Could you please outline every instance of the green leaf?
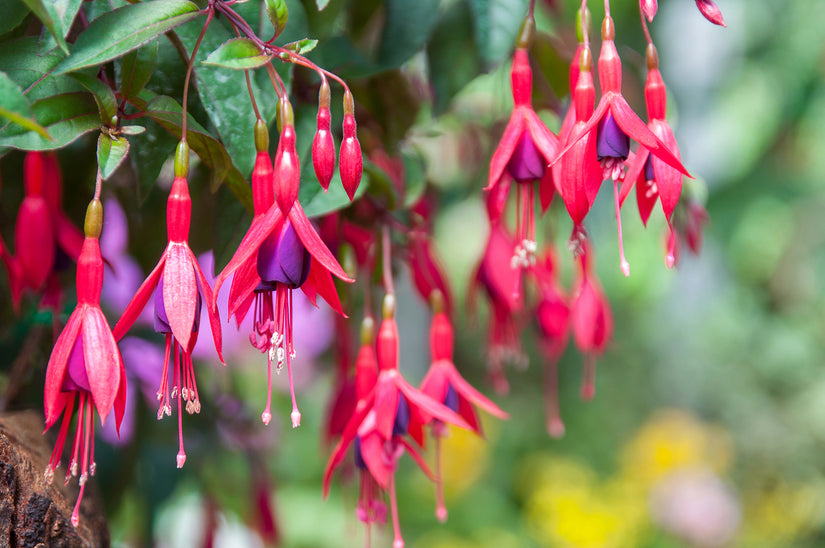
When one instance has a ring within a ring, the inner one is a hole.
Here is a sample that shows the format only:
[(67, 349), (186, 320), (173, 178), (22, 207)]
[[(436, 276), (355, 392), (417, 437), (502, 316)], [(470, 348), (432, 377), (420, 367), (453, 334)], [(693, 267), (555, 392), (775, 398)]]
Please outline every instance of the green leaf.
[(101, 131), (97, 145), (97, 153), (98, 163), (103, 180), (108, 179), (125, 160), (129, 152), (130, 145), (128, 140), (122, 137), (113, 136)]
[(408, 208), (416, 204), (424, 193), (426, 186), (426, 163), (424, 158), (420, 152), (414, 149), (410, 149), (402, 152), (402, 157), (404, 165), (405, 195), (404, 193), (404, 207)]
[(28, 130), (37, 132), (46, 139), (51, 139), (46, 130), (34, 121), (31, 106), (29, 101), (18, 86), (5, 74), (0, 71), (0, 115), (14, 123)]
[(470, 0), (470, 5), (474, 19), (476, 45), (486, 63), (494, 64), (504, 60), (514, 49), (517, 35), (527, 9), (527, 0)]
[(286, 49), (293, 51), (299, 55), (303, 55), (313, 50), (318, 45), (318, 40), (306, 38), (293, 42), (288, 43), (283, 46)]
[(258, 46), (251, 39), (245, 38), (235, 38), (224, 43), (209, 55), (202, 63), (206, 65), (216, 66), (240, 70), (252, 69), (262, 66), (271, 60), (272, 56), (262, 53)]
[(66, 56), (57, 49), (43, 51), (38, 37), (31, 36), (17, 39), (6, 43), (0, 50), (0, 71), (4, 72), (23, 90), (30, 101), (34, 101), (55, 95), (83, 90), (82, 86), (67, 76), (55, 77), (49, 73)]
[(30, 10), (28, 8), (21, 0), (5, 0), (3, 16), (0, 20), (0, 35), (4, 34), (16, 28), (24, 19)]
[(157, 39), (150, 42), (145, 46), (132, 51), (126, 54), (121, 61), (120, 78), (121, 77), (120, 89), (123, 96), (129, 98), (136, 96), (144, 87), (148, 83), (155, 68), (158, 54), (159, 42)]
[(42, 0), (23, 0), (28, 7), (50, 32), (55, 39), (61, 50), (67, 54), (70, 52), (65, 41), (65, 37), (61, 27), (59, 18), (55, 10), (54, 2), (45, 2)]
[(36, 133), (31, 132), (21, 133), (14, 128), (8, 127), (0, 132), (0, 147), (5, 146), (27, 150), (50, 150), (64, 147), (85, 133), (100, 128), (100, 123), (96, 103), (87, 92), (75, 92), (49, 97), (32, 103), (32, 112), (37, 123), (46, 129), (53, 140), (49, 140)]
[(101, 121), (104, 125), (109, 125), (117, 113), (117, 100), (115, 95), (111, 88), (97, 78), (81, 73), (74, 73), (69, 75), (79, 83), (92, 94), (98, 107)]
[[(344, 189), (338, 171), (334, 173), (328, 192), (325, 193), (316, 178), (312, 169), (311, 161), (306, 162), (309, 169), (302, 170), (301, 185), (299, 192), (299, 200), (305, 212), (308, 217), (315, 217), (348, 207), (351, 203)], [(356, 192), (355, 199), (363, 195), (368, 186), (368, 181), (363, 180)]]
[(386, 8), (386, 19), (378, 54), (378, 62), (387, 67), (397, 67), (409, 59), (424, 46), (434, 25), (437, 21), (439, 0), (387, 0), (385, 4)]
[(72, 54), (55, 68), (55, 75), (101, 64), (125, 54), (164, 33), (200, 15), (197, 6), (188, 0), (152, 0), (122, 7), (95, 19), (80, 35), (72, 48)]
[[(232, 162), (224, 146), (208, 133), (191, 115), (188, 115), (187, 140), (191, 148), (211, 171), (210, 186), (214, 190), (225, 180), (232, 167)], [(147, 115), (180, 140), (182, 131), (182, 108), (173, 98), (166, 96), (156, 96), (147, 103), (145, 109)], [(173, 155), (171, 149), (168, 154)]]
[(288, 12), (287, 5), (285, 0), (265, 0), (266, 7), (268, 16), (274, 28), (275, 32), (273, 39), (278, 37), (283, 31), (286, 26), (288, 18)]

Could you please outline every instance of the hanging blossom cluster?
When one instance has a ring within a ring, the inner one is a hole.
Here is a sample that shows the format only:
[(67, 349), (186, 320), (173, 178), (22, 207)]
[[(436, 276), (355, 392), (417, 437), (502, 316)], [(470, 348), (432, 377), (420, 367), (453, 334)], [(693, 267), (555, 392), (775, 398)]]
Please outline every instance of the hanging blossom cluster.
[[(62, 181), (55, 154), (29, 151), (24, 161), (24, 195), (15, 226), (14, 254), (0, 240), (0, 252), (16, 310), (27, 291), (41, 296), (41, 306), (59, 311), (63, 299), (57, 273), (76, 262), (77, 303), (61, 332), (55, 323), (56, 342), (47, 366), (44, 405), (47, 430), (60, 421), (56, 444), (44, 475), (51, 483), (69, 440), (71, 449), (65, 481), (79, 476), (80, 493), (71, 519), (76, 527), (85, 484), (95, 473), (94, 446), (95, 410), (102, 424), (112, 413), (119, 432), (126, 408), (127, 373), (117, 345), (151, 304), (153, 329), (164, 343), (163, 364), (155, 383), (158, 421), (174, 414), (178, 424), (177, 468), (185, 465), (183, 414), (199, 414), (204, 404), (198, 389), (192, 353), (201, 329), (201, 313), (205, 309), (214, 348), (222, 364), (222, 313), (226, 322), (253, 319), (248, 341), (262, 356), (267, 382), (261, 419), (266, 426), (273, 420), (273, 378), (286, 368), (292, 405), (290, 421), (294, 429), (302, 423), (292, 372), (300, 359), (294, 348), (293, 292), (300, 289), (313, 305), (321, 297), (336, 313), (335, 380), (323, 434), (332, 449), (323, 479), (323, 495), (329, 494), (334, 473), (343, 467), (355, 472), (358, 485), (356, 517), (365, 524), (368, 545), (372, 525), (392, 522), (394, 548), (403, 547), (395, 475), (399, 459), (408, 454), (435, 486), (435, 518), (448, 519), (443, 489), (441, 445), (452, 426), (483, 434), (479, 411), (504, 420), (509, 415), (465, 380), (454, 358), (453, 295), (432, 242), (432, 221), (437, 204), (431, 193), (414, 200), (403, 216), (394, 215), (394, 206), (376, 195), (357, 198), (364, 166), (355, 117), (356, 101), (346, 82), (303, 57), (296, 48), (281, 48), (260, 40), (227, 1), (209, 1), (205, 25), (189, 59), (184, 87), (181, 138), (174, 155), (174, 175), (166, 205), (167, 242), (155, 266), (111, 330), (99, 304), (105, 266), (99, 241), (103, 225), (100, 170), (81, 233), (62, 211)], [(688, 175), (666, 115), (666, 90), (647, 25), (656, 16), (656, 0), (640, 0), (641, 21), (647, 40), (646, 123), (634, 112), (622, 95), (622, 66), (614, 41), (616, 31), (606, 0), (597, 67), (602, 94), (596, 102), (586, 0), (579, 9), (579, 44), (570, 66), (571, 103), (558, 135), (549, 130), (532, 106), (533, 75), (529, 55), (535, 27), (532, 2), (518, 39), (511, 70), (513, 112), (490, 162), (486, 201), (490, 229), (484, 252), (472, 276), (468, 304), (474, 306), (481, 292), (489, 306), (487, 349), (490, 381), (498, 394), (508, 391), (505, 364), (527, 365), (521, 335), (534, 316), (540, 331), (539, 347), (546, 358), (546, 428), (553, 437), (565, 433), (558, 402), (558, 362), (570, 339), (585, 356), (581, 396), (587, 400), (595, 395), (595, 361), (612, 340), (613, 320), (609, 303), (596, 274), (595, 253), (584, 223), (605, 180), (612, 182), (622, 271), (627, 276), (631, 270), (622, 250), (621, 208), (634, 187), (639, 214), (645, 225), (659, 203), (669, 226), (664, 263), (673, 268), (684, 242), (697, 253), (707, 215), (700, 203), (682, 197), (682, 178)], [(220, 14), (263, 55), (278, 101), (278, 142), (272, 159), (268, 126), (259, 113), (247, 72), (250, 100), (257, 116), (251, 131), (257, 153), (251, 176), (253, 219), (235, 252), (212, 286), (189, 245), (193, 214), (188, 182), (190, 146), (187, 137), (187, 96), (196, 52), (214, 14)], [(286, 86), (268, 59), (273, 57), (314, 71), (319, 81), (316, 129), (311, 148), (313, 170), (324, 193), (330, 188), (336, 169), (352, 207), (310, 221), (299, 199), (301, 163), (296, 144), (295, 115)], [(417, 388), (402, 375), (394, 278), (403, 265), (409, 272), (414, 288), (431, 309), (429, 370)], [(560, 253), (548, 242), (537, 241), (537, 223), (558, 194), (574, 224), (569, 241), (576, 276), (569, 291), (560, 282)], [(375, 145), (368, 160), (387, 174), (394, 191), (406, 201), (405, 164)], [(330, 79), (343, 87), (343, 118), (337, 155), (332, 126)], [(346, 319), (360, 300), (363, 309), (359, 348), (355, 349)], [(277, 35), (287, 22), (283, 2), (266, 2)], [(257, 492), (269, 537), (277, 537), (277, 528), (265, 493)], [(699, 10), (713, 23), (725, 25), (713, 1), (696, 0)], [(382, 278), (383, 300), (378, 315), (373, 304), (376, 277)], [(436, 448), (433, 468), (421, 453), (430, 437)], [(217, 294), (226, 283), (229, 295), (226, 310), (219, 310)]]
[[(595, 395), (595, 358), (604, 352), (612, 337), (613, 321), (609, 302), (595, 272), (593, 246), (584, 223), (605, 180), (613, 185), (621, 272), (629, 277), (631, 267), (624, 254), (620, 209), (635, 186), (639, 215), (645, 226), (658, 202), (668, 224), (665, 264), (671, 269), (677, 261), (681, 241), (686, 241), (690, 250), (697, 253), (701, 244), (701, 228), (708, 216), (700, 203), (682, 198), (682, 178), (690, 175), (683, 165), (674, 134), (666, 118), (666, 89), (659, 70), (659, 58), (646, 24), (655, 18), (657, 1), (640, 0), (640, 18), (647, 41), (646, 57), (648, 72), (644, 90), (647, 109), (647, 124), (633, 111), (622, 94), (622, 65), (615, 43), (615, 26), (610, 13), (610, 2), (606, 0), (597, 65), (601, 95), (597, 103), (593, 74), (593, 60), (588, 31), (590, 14), (584, 0), (577, 14), (578, 47), (570, 65), (571, 102), (557, 136), (542, 122), (532, 106), (533, 75), (528, 54), (535, 30), (532, 1), (518, 39), (511, 70), (513, 112), (490, 162), (486, 201), (490, 230), (486, 247), (473, 276), (470, 295), (472, 304), (481, 290), (489, 304), (488, 362), (490, 378), (497, 391), (504, 394), (508, 389), (504, 364), (527, 365), (520, 334), (534, 316), (541, 335), (539, 346), (546, 359), (545, 388), (547, 431), (556, 438), (565, 433), (558, 402), (558, 363), (571, 335), (576, 346), (585, 356), (580, 396), (587, 401)], [(575, 279), (569, 292), (560, 283), (559, 255), (550, 241), (540, 246), (536, 236), (537, 216), (546, 213), (556, 194), (561, 198), (574, 226), (568, 244), (574, 258)], [(701, 13), (713, 23), (725, 26), (719, 9), (711, 0), (696, 0)], [(508, 215), (508, 199), (514, 186), (512, 199), (514, 215)], [(528, 293), (525, 284), (531, 284), (536, 290)], [(515, 217), (514, 229), (510, 227), (510, 217)]]

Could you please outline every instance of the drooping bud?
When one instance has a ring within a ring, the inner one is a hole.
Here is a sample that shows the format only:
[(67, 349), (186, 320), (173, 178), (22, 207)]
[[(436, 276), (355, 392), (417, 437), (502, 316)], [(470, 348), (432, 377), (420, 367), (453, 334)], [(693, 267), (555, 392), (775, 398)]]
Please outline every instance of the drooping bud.
[(256, 158), (251, 177), (251, 182), (253, 197), (254, 215), (264, 214), (274, 202), (274, 174), (272, 161), (268, 151), (269, 143), (269, 133), (265, 123), (259, 119), (256, 123), (254, 129), (254, 140), (257, 152)]
[(333, 138), (330, 130), (331, 122), (331, 117), (329, 105), (330, 101), (330, 90), (327, 81), (323, 79), (319, 93), (319, 107), (317, 117), (317, 130), (313, 141), (312, 154), (313, 166), (318, 180), (326, 193), (334, 172), (335, 162), (335, 150)]
[(726, 24), (720, 10), (714, 1), (710, 0), (695, 0), (698, 8), (704, 17), (709, 21), (719, 26), (726, 27)]
[(185, 178), (188, 176), (189, 164), (189, 154), (190, 150), (188, 144), (185, 140), (181, 140), (177, 146), (174, 161), (174, 169), (175, 177), (181, 177)]
[(640, 8), (642, 12), (648, 20), (648, 22), (652, 22), (657, 12), (658, 6), (657, 0), (640, 0)]
[(44, 285), (54, 266), (55, 254), (55, 240), (53, 228), (53, 216), (46, 200), (42, 194), (42, 168), (36, 177), (27, 171), (24, 177), (27, 193), (20, 206), (17, 217), (14, 236), (15, 244), (15, 254), (21, 269), (22, 276), (33, 289), (38, 290)]
[(281, 99), (279, 108), (282, 126), (282, 130), (274, 163), (275, 181), (275, 197), (284, 216), (288, 214), (298, 196), (300, 183), (300, 167), (299, 160), (296, 150), (296, 139), (294, 127), (294, 119), (292, 107), (288, 100)]
[(344, 188), (350, 200), (353, 200), (361, 180), (363, 169), (363, 162), (360, 143), (357, 138), (357, 128), (354, 113), (354, 101), (350, 91), (346, 89), (344, 99), (343, 140), (341, 144), (340, 154), (339, 169)]

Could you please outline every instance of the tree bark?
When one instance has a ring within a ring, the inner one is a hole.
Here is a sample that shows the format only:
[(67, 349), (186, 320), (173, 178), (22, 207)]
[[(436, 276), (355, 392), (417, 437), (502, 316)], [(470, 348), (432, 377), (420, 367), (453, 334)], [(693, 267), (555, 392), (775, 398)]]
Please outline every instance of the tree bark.
[(72, 478), (68, 487), (63, 485), (64, 462), (55, 475), (55, 479), (51, 485), (45, 481), (44, 472), (52, 451), (49, 439), (41, 434), (44, 422), (38, 413), (29, 411), (24, 412), (0, 414), (0, 546), (13, 548), (22, 547), (40, 548), (53, 547), (108, 547), (110, 543), (109, 533), (99, 494), (93, 480), (87, 483), (80, 509), (80, 522), (76, 530), (71, 524), (70, 519), (79, 489), (76, 478)]

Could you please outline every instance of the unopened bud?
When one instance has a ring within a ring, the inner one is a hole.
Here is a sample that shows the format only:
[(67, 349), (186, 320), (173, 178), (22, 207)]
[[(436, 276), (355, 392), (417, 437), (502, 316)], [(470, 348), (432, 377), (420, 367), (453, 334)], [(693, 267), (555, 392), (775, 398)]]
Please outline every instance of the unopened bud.
[(103, 207), (101, 201), (97, 199), (93, 199), (88, 205), (84, 225), (84, 230), (86, 237), (95, 238), (99, 238), (102, 230), (103, 214)]
[(313, 141), (312, 152), (313, 167), (319, 182), (326, 193), (328, 189), (335, 169), (335, 146), (330, 129), (331, 123), (331, 116), (329, 106), (329, 84), (324, 79), (319, 94), (319, 108), (317, 116), (317, 130)]

